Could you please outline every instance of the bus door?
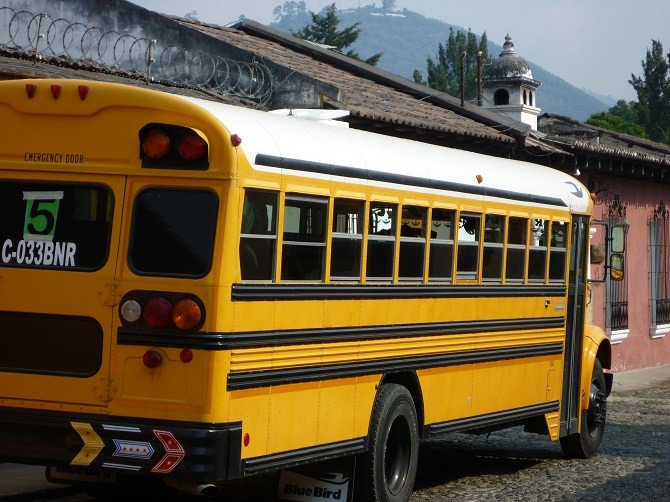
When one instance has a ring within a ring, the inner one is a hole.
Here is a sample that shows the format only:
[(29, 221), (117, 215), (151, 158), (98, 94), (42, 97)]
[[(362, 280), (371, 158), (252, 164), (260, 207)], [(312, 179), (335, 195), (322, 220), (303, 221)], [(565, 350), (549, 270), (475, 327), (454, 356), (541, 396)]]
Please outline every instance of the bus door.
[(568, 300), (564, 362), (563, 387), (561, 411), (561, 420), (560, 435), (564, 436), (578, 432), (578, 421), (580, 410), (580, 378), (582, 355), (582, 346), (586, 284), (585, 278), (586, 256), (586, 248), (588, 244), (589, 228), (589, 219), (585, 216), (573, 216), (571, 232), (570, 266), (568, 284)]
[(13, 399), (21, 400), (21, 406), (59, 407), (71, 405), (106, 406), (109, 396), (109, 369), (114, 297), (114, 280), (125, 177), (33, 173), (4, 171), (0, 186), (0, 382), (0, 397), (9, 406)]

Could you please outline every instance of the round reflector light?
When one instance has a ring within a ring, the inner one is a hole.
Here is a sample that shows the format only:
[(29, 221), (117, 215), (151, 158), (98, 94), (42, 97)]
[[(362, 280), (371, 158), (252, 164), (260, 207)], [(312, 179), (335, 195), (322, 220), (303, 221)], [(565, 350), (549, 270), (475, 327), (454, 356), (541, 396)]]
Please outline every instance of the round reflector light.
[(172, 307), (169, 301), (164, 298), (156, 297), (147, 302), (144, 309), (144, 321), (150, 326), (156, 328), (161, 328), (166, 326), (170, 323), (172, 310)]
[(193, 353), (191, 349), (186, 348), (181, 350), (180, 355), (180, 360), (185, 363), (188, 363), (192, 361), (193, 357)]
[(200, 136), (194, 133), (186, 133), (181, 139), (179, 143), (178, 149), (181, 157), (188, 161), (193, 161), (201, 159), (206, 152), (207, 144)]
[(176, 303), (172, 311), (172, 322), (179, 328), (183, 330), (189, 330), (194, 328), (200, 323), (202, 316), (201, 307), (194, 301), (187, 298)]
[(155, 350), (147, 350), (143, 356), (143, 362), (146, 367), (152, 369), (157, 367), (161, 364), (162, 360), (160, 353)]
[(168, 154), (170, 147), (170, 138), (166, 132), (161, 129), (155, 129), (148, 132), (143, 138), (142, 145), (143, 152), (150, 158), (155, 159), (159, 159), (164, 157)]
[(120, 310), (121, 316), (125, 321), (129, 322), (133, 322), (137, 321), (140, 317), (142, 312), (140, 306), (138, 302), (134, 300), (129, 300), (124, 302)]

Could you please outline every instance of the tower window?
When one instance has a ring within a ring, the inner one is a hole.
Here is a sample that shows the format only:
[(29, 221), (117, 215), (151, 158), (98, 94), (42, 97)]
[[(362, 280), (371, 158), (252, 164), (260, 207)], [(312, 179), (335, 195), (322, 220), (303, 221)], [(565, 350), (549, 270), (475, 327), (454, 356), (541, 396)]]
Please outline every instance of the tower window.
[(494, 105), (508, 105), (509, 103), (509, 94), (507, 90), (503, 89), (499, 89), (495, 91), (494, 96)]
[(527, 99), (527, 92), (524, 88), (523, 93), (523, 104), (526, 105), (528, 104)]

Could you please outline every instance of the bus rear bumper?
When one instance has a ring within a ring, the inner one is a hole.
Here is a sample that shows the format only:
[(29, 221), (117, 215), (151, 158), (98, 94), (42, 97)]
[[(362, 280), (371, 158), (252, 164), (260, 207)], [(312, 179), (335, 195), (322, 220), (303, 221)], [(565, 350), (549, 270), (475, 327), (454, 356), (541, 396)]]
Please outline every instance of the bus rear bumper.
[(49, 412), (45, 413), (14, 409), (0, 408), (0, 454), (2, 461), (49, 466), (60, 472), (73, 474), (85, 472), (108, 473), (174, 478), (192, 482), (219, 482), (239, 477), (241, 473), (241, 423), (207, 424), (158, 421), (144, 421), (86, 415), (82, 416)]

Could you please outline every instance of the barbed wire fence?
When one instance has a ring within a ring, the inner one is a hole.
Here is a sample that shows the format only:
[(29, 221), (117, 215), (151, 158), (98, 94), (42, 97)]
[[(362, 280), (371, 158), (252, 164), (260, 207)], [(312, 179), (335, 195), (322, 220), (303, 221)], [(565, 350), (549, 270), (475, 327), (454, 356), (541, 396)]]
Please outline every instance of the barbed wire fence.
[(36, 13), (4, 6), (0, 8), (0, 49), (10, 50), (23, 57), (36, 60), (55, 59), (63, 63), (78, 63), (91, 66), (98, 70), (122, 71), (147, 80), (175, 85), (193, 87), (261, 102), (268, 98), (272, 90), (271, 73), (265, 63), (238, 61), (161, 42), (157, 40), (109, 30), (75, 21), (54, 17), (47, 13)]

